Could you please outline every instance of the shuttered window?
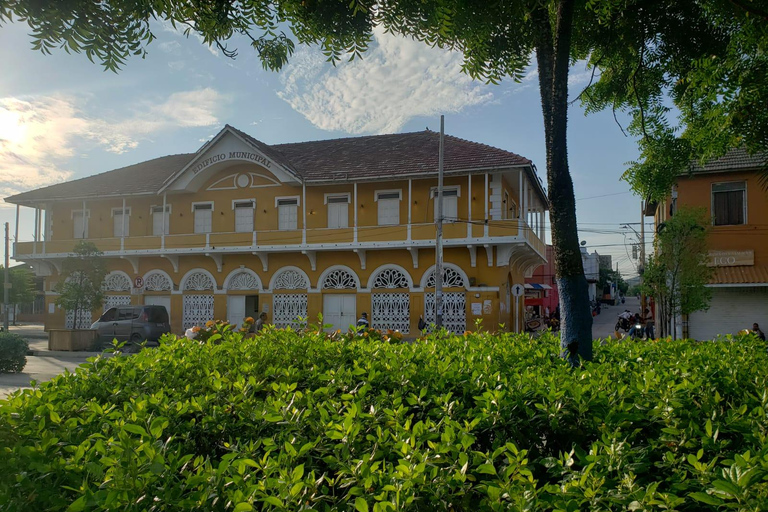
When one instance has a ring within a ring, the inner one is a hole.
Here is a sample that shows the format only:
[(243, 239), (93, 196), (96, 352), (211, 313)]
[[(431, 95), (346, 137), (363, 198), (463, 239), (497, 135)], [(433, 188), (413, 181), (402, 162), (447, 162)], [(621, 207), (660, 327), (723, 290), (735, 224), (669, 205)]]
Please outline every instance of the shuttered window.
[(128, 208), (124, 211), (120, 209), (113, 210), (113, 232), (115, 237), (120, 237), (129, 236), (130, 209)]
[[(457, 188), (443, 189), (443, 219), (446, 221), (455, 221), (458, 217), (458, 198), (459, 192)], [(437, 219), (438, 211), (437, 191), (434, 191), (433, 195), (434, 201), (434, 215)]]
[(277, 203), (278, 207), (278, 226), (279, 230), (297, 230), (297, 219), (298, 199), (290, 198), (292, 199), (278, 199)]
[(152, 208), (153, 236), (169, 235), (170, 211), (170, 206), (165, 206), (165, 215), (163, 215), (163, 206), (156, 206)]
[(249, 200), (250, 201), (239, 201), (234, 203), (235, 219), (235, 232), (252, 232), (254, 228), (254, 209), (255, 207), (254, 202)]
[(328, 196), (327, 198), (328, 228), (348, 228), (348, 222), (349, 200), (349, 195), (341, 195), (337, 196)]
[(378, 215), (378, 225), (400, 225), (400, 202), (401, 196), (400, 192), (382, 192), (377, 193)]
[(213, 204), (196, 204), (194, 207), (194, 225), (195, 233), (202, 234), (212, 232), (212, 218)]
[(86, 211), (84, 216), (82, 210), (72, 212), (74, 228), (73, 239), (81, 239), (88, 238), (88, 225), (89, 211)]
[(713, 221), (715, 226), (724, 225), (738, 225), (746, 223), (746, 186), (745, 182), (730, 182), (728, 183), (718, 183), (712, 185), (712, 197)]

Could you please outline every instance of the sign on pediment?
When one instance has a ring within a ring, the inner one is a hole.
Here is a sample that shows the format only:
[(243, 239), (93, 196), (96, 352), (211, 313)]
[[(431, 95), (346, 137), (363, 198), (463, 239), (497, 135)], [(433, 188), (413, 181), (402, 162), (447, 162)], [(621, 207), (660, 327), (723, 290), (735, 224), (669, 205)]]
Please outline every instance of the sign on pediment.
[[(255, 174), (263, 176), (269, 175), (274, 177), (275, 183), (294, 183), (298, 181), (294, 174), (262, 152), (257, 146), (247, 142), (226, 127), (177, 175), (169, 182), (165, 189), (170, 190), (179, 190), (196, 191), (212, 178), (212, 174), (237, 164), (248, 163), (260, 166), (264, 170), (260, 172), (254, 168)], [(238, 180), (243, 184), (247, 178), (253, 183), (253, 173), (248, 172), (232, 175), (233, 187), (242, 188)], [(222, 182), (220, 186), (227, 186)]]

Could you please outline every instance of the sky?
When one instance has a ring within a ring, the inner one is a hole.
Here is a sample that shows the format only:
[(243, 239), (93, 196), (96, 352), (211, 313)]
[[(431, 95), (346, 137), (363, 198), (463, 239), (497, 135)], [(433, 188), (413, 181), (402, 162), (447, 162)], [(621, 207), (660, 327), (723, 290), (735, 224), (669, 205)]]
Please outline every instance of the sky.
[[(26, 25), (17, 23), (0, 27), (0, 54), (5, 70), (0, 76), (0, 195), (4, 197), (43, 186), (100, 173), (164, 155), (194, 152), (227, 123), (266, 143), (273, 144), (365, 135), (440, 129), (440, 114), (445, 115), (445, 133), (511, 151), (532, 159), (546, 184), (545, 144), (536, 70), (532, 66), (520, 84), (510, 80), (492, 86), (473, 80), (461, 73), (462, 55), (379, 32), (365, 58), (332, 66), (317, 49), (299, 46), (288, 65), (278, 73), (264, 70), (255, 53), (243, 41), (234, 60), (169, 26), (153, 25), (157, 39), (149, 45), (147, 57), (130, 59), (118, 74), (104, 70), (81, 55), (57, 51), (47, 56), (33, 50)], [(638, 241), (634, 233), (621, 225), (632, 223), (639, 232), (640, 200), (620, 178), (628, 163), (638, 157), (637, 141), (624, 135), (610, 111), (586, 116), (578, 102), (570, 106), (568, 140), (569, 162), (575, 190), (580, 237), (591, 251), (612, 255), (626, 279), (637, 274), (630, 244)], [(575, 99), (591, 75), (582, 62), (571, 67), (568, 94)], [(33, 240), (34, 210), (21, 208), (19, 241)], [(0, 201), (0, 223), (9, 222), (14, 236), (15, 206)], [(625, 127), (629, 120), (619, 113), (617, 120)], [(646, 233), (646, 247), (650, 249), (650, 235)]]

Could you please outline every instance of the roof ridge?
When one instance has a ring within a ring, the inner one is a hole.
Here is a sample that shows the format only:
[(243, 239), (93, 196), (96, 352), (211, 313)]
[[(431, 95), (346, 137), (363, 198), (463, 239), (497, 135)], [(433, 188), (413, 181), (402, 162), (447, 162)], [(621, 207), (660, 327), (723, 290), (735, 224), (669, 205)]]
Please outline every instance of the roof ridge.
[(328, 139), (317, 139), (308, 141), (280, 143), (279, 144), (269, 145), (270, 147), (285, 146), (289, 146), (309, 144), (330, 142), (355, 140), (366, 139), (381, 138), (417, 134), (436, 133), (429, 130), (419, 131), (395, 133), (370, 135), (347, 137), (339, 137)]

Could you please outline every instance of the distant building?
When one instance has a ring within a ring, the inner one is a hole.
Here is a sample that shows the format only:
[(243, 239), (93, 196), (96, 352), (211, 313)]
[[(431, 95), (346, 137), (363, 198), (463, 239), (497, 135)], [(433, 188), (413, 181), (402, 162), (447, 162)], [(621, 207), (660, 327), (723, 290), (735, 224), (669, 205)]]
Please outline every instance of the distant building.
[(739, 149), (730, 152), (722, 158), (701, 165), (693, 164), (689, 173), (680, 176), (670, 195), (662, 203), (649, 205), (645, 213), (654, 216), (657, 227), (671, 217), (681, 206), (704, 207), (711, 219), (712, 228), (709, 237), (709, 265), (716, 268), (710, 284), (713, 292), (709, 310), (694, 313), (688, 318), (676, 319), (671, 326), (663, 326), (668, 333), (673, 329), (681, 336), (702, 340), (711, 339), (720, 334), (731, 334), (759, 323), (764, 330), (768, 323), (768, 193), (760, 181), (760, 175), (768, 165), (768, 158), (764, 155), (750, 156), (745, 150)]
[[(585, 276), (588, 284), (590, 300), (595, 300), (597, 297), (597, 285), (599, 281), (599, 272), (600, 262), (603, 257), (596, 252), (589, 254), (586, 247), (581, 247), (581, 253)], [(607, 256), (609, 266), (611, 256)]]
[(612, 261), (612, 256), (610, 255), (599, 255), (599, 268), (601, 269), (605, 268), (606, 269), (611, 269), (613, 268)]

